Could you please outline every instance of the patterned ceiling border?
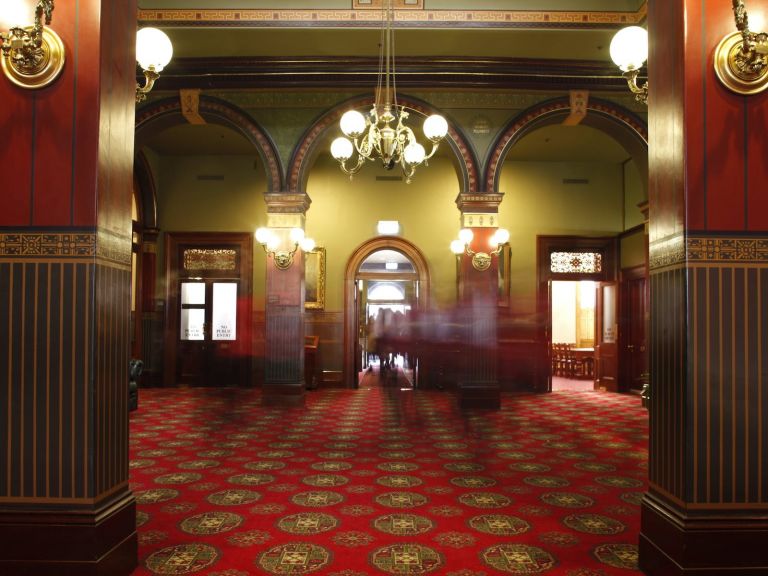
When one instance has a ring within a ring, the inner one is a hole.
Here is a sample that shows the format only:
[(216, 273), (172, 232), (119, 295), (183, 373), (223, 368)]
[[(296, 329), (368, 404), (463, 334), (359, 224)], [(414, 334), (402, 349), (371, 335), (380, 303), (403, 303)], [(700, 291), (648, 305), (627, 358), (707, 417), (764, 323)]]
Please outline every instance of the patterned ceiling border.
[[(397, 27), (460, 27), (476, 28), (489, 27), (512, 28), (593, 28), (616, 27), (644, 23), (648, 6), (644, 4), (637, 12), (599, 11), (525, 11), (503, 10), (419, 10), (411, 8), (395, 10), (393, 24)], [(143, 9), (138, 12), (139, 23), (169, 26), (288, 27), (336, 26), (353, 27), (377, 26), (382, 22), (378, 12), (368, 9), (351, 10), (263, 9), (253, 10), (215, 9)]]

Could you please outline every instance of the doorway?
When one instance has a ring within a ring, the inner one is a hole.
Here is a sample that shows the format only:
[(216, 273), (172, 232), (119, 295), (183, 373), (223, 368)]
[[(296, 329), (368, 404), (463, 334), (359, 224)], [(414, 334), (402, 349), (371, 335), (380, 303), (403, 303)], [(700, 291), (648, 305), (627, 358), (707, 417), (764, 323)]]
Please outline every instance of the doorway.
[(595, 317), (597, 286), (594, 281), (551, 281), (550, 315), (552, 319), (551, 336), (551, 367), (552, 391), (569, 390), (590, 390), (594, 389), (595, 369)]
[(166, 343), (164, 385), (205, 386), (241, 386), (246, 384), (250, 373), (250, 341), (251, 281), (252, 272), (251, 249), (251, 234), (211, 234), (207, 233), (189, 234), (167, 233), (166, 262), (167, 272)]
[(416, 388), (429, 368), (419, 357), (417, 340), (410, 329), (416, 316), (428, 309), (429, 279), (427, 263), (420, 251), (408, 241), (398, 237), (384, 236), (365, 242), (354, 252), (347, 265), (345, 276), (345, 298), (344, 381), (347, 387), (358, 387), (367, 375), (374, 375), (378, 384), (380, 375), (386, 385), (399, 385)]

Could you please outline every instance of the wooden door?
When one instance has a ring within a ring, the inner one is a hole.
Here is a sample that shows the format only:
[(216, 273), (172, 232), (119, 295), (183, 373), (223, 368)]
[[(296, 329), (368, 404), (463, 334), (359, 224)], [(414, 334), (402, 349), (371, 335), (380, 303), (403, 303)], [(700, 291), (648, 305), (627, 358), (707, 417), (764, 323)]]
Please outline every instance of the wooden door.
[(623, 305), (621, 339), (622, 352), (621, 365), (623, 367), (621, 391), (641, 390), (645, 381), (644, 374), (648, 372), (646, 348), (646, 305), (645, 307), (647, 286), (646, 277), (627, 278), (622, 285)]
[(170, 233), (167, 237), (167, 253), (168, 303), (166, 311), (166, 343), (164, 377), (164, 385), (225, 386), (238, 386), (247, 384), (250, 371), (251, 345), (250, 335), (251, 309), (250, 279), (252, 275), (251, 250), (252, 238), (250, 234)]
[(176, 368), (176, 381), (181, 384), (206, 386), (229, 385), (239, 384), (240, 377), (238, 337), (238, 306), (239, 280), (190, 279), (179, 281), (179, 338)]
[(614, 282), (601, 282), (597, 284), (595, 342), (595, 388), (614, 392), (618, 391), (618, 375), (619, 371), (618, 352), (618, 284)]

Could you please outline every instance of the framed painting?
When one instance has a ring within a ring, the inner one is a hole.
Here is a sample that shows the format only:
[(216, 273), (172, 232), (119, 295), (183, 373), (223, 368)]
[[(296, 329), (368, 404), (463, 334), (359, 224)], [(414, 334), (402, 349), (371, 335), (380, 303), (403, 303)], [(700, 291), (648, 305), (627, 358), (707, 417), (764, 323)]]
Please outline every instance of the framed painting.
[(305, 309), (324, 309), (325, 303), (325, 278), (326, 252), (324, 247), (317, 247), (312, 251), (304, 254), (305, 260)]

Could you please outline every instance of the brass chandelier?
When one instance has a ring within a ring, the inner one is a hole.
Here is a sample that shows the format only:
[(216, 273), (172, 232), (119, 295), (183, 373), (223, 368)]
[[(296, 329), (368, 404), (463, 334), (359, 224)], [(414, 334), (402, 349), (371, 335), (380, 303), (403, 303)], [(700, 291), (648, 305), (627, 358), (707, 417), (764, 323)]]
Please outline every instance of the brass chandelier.
[[(394, 45), (392, 0), (385, 0), (386, 6), (382, 4), (382, 26), (379, 57), (378, 79), (374, 104), (367, 116), (356, 110), (350, 110), (344, 113), (340, 121), (340, 127), (345, 136), (337, 137), (331, 144), (331, 154), (338, 161), (343, 172), (351, 176), (359, 171), (366, 161), (372, 161), (379, 157), (384, 167), (389, 170), (399, 164), (408, 184), (417, 169), (436, 153), (440, 142), (448, 133), (448, 124), (441, 115), (430, 115), (423, 124), (424, 134), (432, 144), (429, 154), (418, 141), (412, 129), (404, 123), (410, 117), (404, 106), (399, 106), (397, 102)], [(346, 164), (356, 153), (356, 158), (350, 165)]]

